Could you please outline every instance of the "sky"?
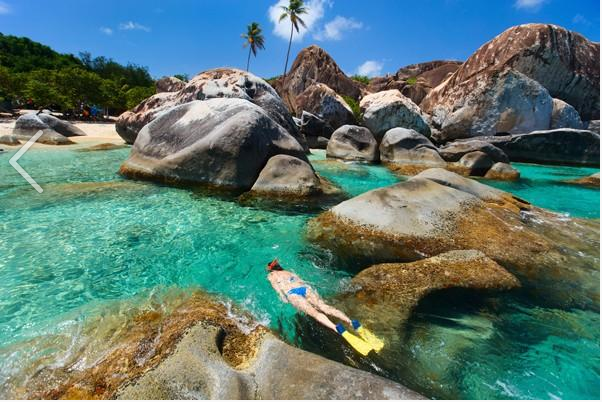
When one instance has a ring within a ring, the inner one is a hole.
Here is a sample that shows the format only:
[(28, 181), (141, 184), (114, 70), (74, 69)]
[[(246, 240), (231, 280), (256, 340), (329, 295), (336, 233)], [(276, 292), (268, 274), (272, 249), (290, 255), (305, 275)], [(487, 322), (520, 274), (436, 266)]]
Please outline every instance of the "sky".
[[(249, 23), (256, 21), (263, 27), (266, 48), (251, 60), (251, 72), (266, 79), (283, 73), (291, 25), (279, 21), (280, 7), (288, 0), (118, 0), (83, 1), (79, 0), (56, 0), (51, 2), (39, 0), (0, 0), (0, 33), (27, 37), (47, 45), (60, 52), (78, 54), (86, 50), (94, 55), (110, 57), (122, 63), (130, 62), (148, 67), (154, 77), (177, 74), (193, 75), (207, 69), (224, 66), (245, 68), (247, 55), (241, 36)], [(291, 62), (303, 47), (315, 44), (325, 49), (346, 73), (372, 76), (393, 73), (408, 64), (440, 59), (464, 60), (483, 44), (511, 26), (530, 22), (553, 23), (578, 32), (598, 43), (600, 39), (600, 4), (598, 0), (408, 0), (305, 0), (309, 11), (303, 18), (308, 26), (295, 35), (291, 51)]]

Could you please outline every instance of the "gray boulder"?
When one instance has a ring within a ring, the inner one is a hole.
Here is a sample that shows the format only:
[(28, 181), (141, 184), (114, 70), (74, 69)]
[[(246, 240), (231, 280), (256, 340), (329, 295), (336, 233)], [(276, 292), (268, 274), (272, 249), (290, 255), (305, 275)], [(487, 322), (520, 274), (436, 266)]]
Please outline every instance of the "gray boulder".
[(592, 120), (588, 122), (587, 121), (586, 128), (587, 130), (600, 134), (600, 120)]
[[(484, 72), (476, 75), (469, 80), (449, 89), (445, 98), (433, 107), (432, 118), (433, 123), (439, 130), (438, 136), (433, 138), (441, 144), (455, 139), (495, 135), (499, 133), (521, 133), (550, 128), (553, 105), (553, 101), (547, 90), (537, 82), (514, 70), (502, 71)], [(435, 88), (429, 96), (435, 92), (442, 88)]]
[(474, 140), (458, 141), (447, 144), (439, 149), (439, 153), (444, 160), (448, 162), (458, 162), (462, 157), (468, 153), (478, 151), (485, 153), (495, 162), (509, 163), (509, 158), (501, 149), (488, 142), (477, 139)]
[(319, 136), (321, 137), (307, 137), (307, 141), (308, 145), (309, 148), (318, 149), (326, 149), (328, 145), (329, 140), (330, 139), (325, 137)]
[(13, 134), (9, 134), (5, 135), (0, 135), (0, 144), (7, 145), (20, 145), (21, 143), (17, 137)]
[(520, 179), (520, 172), (507, 163), (497, 162), (489, 169), (485, 175), (485, 178), (495, 180), (499, 180), (512, 181)]
[(396, 164), (423, 165), (434, 167), (437, 166), (444, 166), (445, 162), (439, 154), (436, 148), (428, 138), (412, 129), (402, 128), (397, 127), (389, 130), (385, 134), (379, 147), (381, 161)]
[(155, 84), (156, 88), (156, 93), (171, 92), (178, 92), (186, 86), (185, 82), (175, 77), (171, 76), (165, 76), (157, 80)]
[(459, 165), (467, 169), (467, 175), (474, 176), (484, 176), (493, 165), (494, 161), (485, 153), (480, 151), (475, 151), (466, 154), (459, 160)]
[(380, 141), (386, 132), (391, 129), (397, 127), (412, 129), (422, 134), (428, 138), (431, 134), (430, 129), (425, 119), (422, 115), (419, 107), (408, 98), (402, 95), (400, 91), (396, 90), (388, 90), (365, 96), (360, 102), (360, 107), (363, 114), (363, 123), (375, 136)]
[(356, 122), (352, 111), (343, 98), (326, 85), (321, 83), (317, 83), (310, 86), (301, 93), (296, 99), (297, 105), (297, 110), (307, 111), (317, 116), (334, 129), (336, 129), (347, 124), (355, 124)]
[(310, 141), (308, 138), (311, 137), (319, 137), (330, 138), (334, 130), (330, 124), (329, 124), (321, 118), (313, 114), (303, 110), (300, 120), (300, 129), (302, 134)]
[(581, 119), (577, 110), (567, 103), (559, 99), (553, 99), (553, 107), (550, 126), (550, 129), (564, 128), (568, 128), (581, 129), (585, 127)]
[(270, 158), (265, 166), (261, 171), (251, 190), (252, 192), (259, 193), (300, 197), (322, 195), (331, 193), (333, 189), (319, 178), (312, 167), (308, 162), (292, 156), (286, 155), (277, 155)]
[(329, 157), (347, 160), (358, 161), (376, 162), (379, 158), (378, 149), (378, 145), (372, 133), (367, 128), (353, 125), (344, 125), (336, 130), (332, 135), (327, 146), (327, 156)]
[(271, 157), (280, 154), (288, 154), (307, 162), (304, 150), (298, 142), (283, 128), (272, 119), (265, 110), (247, 100), (232, 98), (216, 98), (205, 101), (195, 101), (174, 107), (159, 116), (141, 130), (131, 152), (129, 159), (122, 165), (120, 172), (127, 177), (153, 180), (171, 183), (175, 182), (203, 184), (244, 191), (248, 190), (252, 187), (263, 168)]
[(40, 130), (49, 135), (58, 134), (64, 137), (79, 136), (83, 136), (87, 135), (83, 131), (72, 124), (45, 113), (29, 113), (19, 117), (15, 123), (13, 134), (21, 138), (30, 138)]
[(600, 135), (587, 130), (565, 129), (535, 131), (530, 133), (502, 136), (483, 137), (479, 139), (491, 143), (504, 151), (513, 162), (520, 162), (550, 164), (562, 164), (592, 166), (599, 166), (600, 156)]
[(116, 129), (119, 135), (129, 144), (133, 144), (139, 131), (161, 113), (175, 106), (197, 100), (205, 100), (215, 98), (237, 98), (249, 101), (264, 109), (267, 115), (280, 125), (307, 150), (305, 139), (300, 133), (289, 112), (282, 100), (271, 86), (262, 79), (252, 74), (241, 70), (228, 68), (218, 68), (203, 72), (192, 78), (179, 92), (170, 92), (158, 93), (143, 101), (132, 110), (124, 113), (119, 117), (116, 123)]

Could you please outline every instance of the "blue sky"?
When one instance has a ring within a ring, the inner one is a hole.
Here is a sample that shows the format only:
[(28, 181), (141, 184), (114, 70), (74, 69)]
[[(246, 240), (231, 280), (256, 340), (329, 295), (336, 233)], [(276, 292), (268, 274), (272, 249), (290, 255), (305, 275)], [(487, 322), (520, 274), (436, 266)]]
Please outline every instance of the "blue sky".
[[(259, 76), (269, 77), (283, 73), (289, 27), (273, 23), (279, 0), (183, 0), (161, 1), (100, 0), (96, 1), (56, 0), (51, 2), (39, 0), (0, 0), (0, 33), (29, 37), (62, 52), (77, 54), (81, 51), (111, 57), (121, 62), (132, 62), (147, 66), (153, 76), (181, 73), (193, 75), (202, 70), (220, 66), (245, 67), (246, 55), (240, 36), (251, 21), (258, 21), (264, 29), (267, 47), (251, 63), (251, 70)], [(425, 0), (417, 1), (395, 0), (307, 0), (311, 13), (305, 17), (309, 30), (296, 37), (291, 53), (293, 59), (300, 49), (311, 44), (317, 44), (329, 52), (345, 72), (371, 75), (392, 72), (407, 64), (437, 59), (465, 59), (481, 45), (510, 26), (530, 22), (554, 23), (579, 32), (591, 40), (600, 41), (600, 4), (598, 0), (496, 0)]]

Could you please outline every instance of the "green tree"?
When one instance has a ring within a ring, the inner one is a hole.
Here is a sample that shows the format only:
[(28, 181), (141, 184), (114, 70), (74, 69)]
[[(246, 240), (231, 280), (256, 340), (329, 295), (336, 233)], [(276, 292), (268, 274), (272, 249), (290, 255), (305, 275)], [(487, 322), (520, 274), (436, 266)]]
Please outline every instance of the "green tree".
[(260, 26), (257, 22), (253, 22), (247, 26), (247, 33), (241, 35), (245, 40), (243, 47), (249, 46), (249, 49), (247, 61), (246, 71), (249, 71), (249, 67), (251, 52), (256, 58), (257, 50), (260, 49), (264, 49), (264, 37)]
[(304, 5), (303, 0), (290, 0), (289, 6), (281, 6), (283, 12), (279, 19), (280, 22), (288, 18), (291, 22), (291, 30), (285, 65), (284, 72), (285, 76), (287, 72), (288, 64), (294, 29), (299, 33), (299, 24), (306, 28), (305, 22), (299, 16), (307, 13), (307, 9)]
[(130, 109), (134, 107), (147, 98), (151, 96), (155, 93), (155, 89), (147, 87), (135, 87), (130, 89), (125, 92), (126, 105), (126, 109)]

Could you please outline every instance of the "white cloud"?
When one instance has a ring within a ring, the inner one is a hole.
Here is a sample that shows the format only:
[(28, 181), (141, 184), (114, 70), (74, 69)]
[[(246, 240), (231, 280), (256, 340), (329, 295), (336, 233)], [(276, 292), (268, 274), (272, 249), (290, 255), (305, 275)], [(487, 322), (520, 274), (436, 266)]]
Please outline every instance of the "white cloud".
[(99, 29), (101, 33), (106, 34), (104, 35), (109, 35), (109, 36), (113, 34), (113, 30), (111, 28), (105, 27), (100, 27)]
[(315, 34), (314, 35), (314, 39), (319, 40), (341, 40), (344, 32), (350, 31), (352, 30), (361, 29), (363, 26), (362, 22), (357, 21), (352, 18), (348, 18), (340, 16), (336, 16), (333, 20), (325, 24), (323, 29)]
[(136, 22), (130, 21), (126, 22), (119, 25), (119, 29), (122, 30), (139, 30), (147, 32), (150, 32), (150, 28)]
[(382, 70), (385, 64), (382, 62), (372, 60), (368, 60), (361, 65), (357, 69), (357, 74), (360, 75), (371, 77), (377, 76), (382, 74)]
[[(299, 32), (295, 32), (293, 35), (293, 41), (297, 42), (303, 39), (303, 37), (315, 27), (318, 21), (322, 19), (324, 15), (325, 8), (332, 6), (332, 2), (329, 0), (310, 0), (305, 3), (308, 12), (299, 17), (306, 23), (306, 28), (300, 25), (299, 26)], [(269, 8), (268, 13), (270, 19), (274, 26), (273, 33), (282, 39), (289, 40), (291, 27), (290, 20), (286, 19), (279, 21), (279, 19), (283, 12), (281, 7), (289, 5), (289, 0), (280, 0)]]
[(518, 9), (523, 9), (532, 11), (536, 11), (548, 0), (516, 0), (514, 6)]
[(577, 14), (573, 17), (572, 22), (575, 24), (582, 24), (587, 26), (591, 25), (591, 22), (585, 17), (581, 14)]
[(0, 15), (10, 14), (11, 12), (11, 8), (9, 4), (5, 2), (1, 1), (0, 2)]

